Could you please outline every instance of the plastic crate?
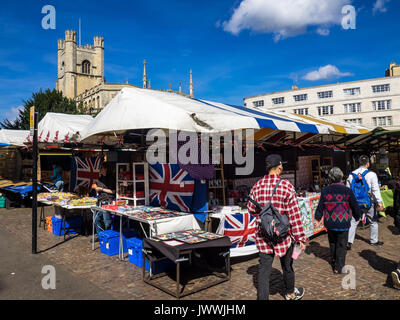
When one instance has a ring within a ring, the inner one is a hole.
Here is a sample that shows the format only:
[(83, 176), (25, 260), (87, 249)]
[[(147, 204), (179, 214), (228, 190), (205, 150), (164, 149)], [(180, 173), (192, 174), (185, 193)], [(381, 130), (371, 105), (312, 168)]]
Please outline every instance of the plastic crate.
[[(143, 267), (143, 254), (142, 250), (143, 246), (143, 241), (139, 238), (133, 238), (127, 239), (128, 253), (128, 258), (129, 262), (141, 268)], [(175, 268), (175, 263), (168, 259), (164, 259), (159, 261), (154, 262), (151, 264), (152, 268), (152, 273), (153, 275), (168, 271)], [(147, 260), (145, 260), (145, 269), (150, 272), (150, 262)]]
[[(119, 254), (120, 238), (120, 232), (115, 230), (107, 230), (99, 232), (98, 236), (100, 243), (100, 251), (103, 253), (111, 256)], [(126, 229), (122, 231), (122, 237), (123, 253), (128, 252), (127, 241), (128, 239), (133, 237), (137, 237), (137, 231), (130, 229)]]
[(120, 236), (119, 232), (112, 230), (106, 230), (98, 233), (98, 237), (100, 242), (100, 252), (107, 255), (111, 256), (116, 255), (119, 253), (119, 248)]
[(52, 224), (52, 217), (46, 217), (47, 232), (48, 231), (52, 233), (53, 229)]
[[(69, 229), (67, 234), (76, 234), (80, 229), (81, 231), (82, 221), (82, 217), (67, 217), (69, 218), (65, 218), (65, 230)], [(51, 218), (52, 226), (52, 230), (53, 234), (59, 236), (63, 236), (64, 234), (63, 223), (63, 219), (58, 218), (54, 216), (52, 217)]]
[(5, 208), (6, 206), (6, 198), (4, 197), (0, 197), (0, 208)]

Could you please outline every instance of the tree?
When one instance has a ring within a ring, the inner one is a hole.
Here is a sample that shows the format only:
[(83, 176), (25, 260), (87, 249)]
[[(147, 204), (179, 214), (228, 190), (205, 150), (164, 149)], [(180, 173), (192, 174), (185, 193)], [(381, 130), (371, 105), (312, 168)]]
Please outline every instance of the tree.
[(29, 130), (30, 126), (30, 107), (35, 106), (35, 108), (38, 112), (38, 122), (49, 112), (72, 114), (84, 114), (84, 109), (82, 103), (77, 105), (75, 101), (64, 96), (61, 91), (47, 89), (46, 91), (42, 92), (42, 90), (31, 95), (33, 97), (23, 102), (24, 106), (19, 112), (17, 118), (13, 121), (6, 119), (0, 123), (0, 126), (4, 129)]

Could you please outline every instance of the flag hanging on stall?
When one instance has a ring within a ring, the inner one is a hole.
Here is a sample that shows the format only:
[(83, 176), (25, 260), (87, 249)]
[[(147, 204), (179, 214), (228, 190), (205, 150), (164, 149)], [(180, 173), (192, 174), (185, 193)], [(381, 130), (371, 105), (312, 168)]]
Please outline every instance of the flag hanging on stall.
[(90, 188), (93, 184), (98, 182), (99, 176), (100, 171), (101, 157), (72, 157), (71, 172), (71, 185), (70, 190), (73, 192), (78, 191), (79, 187)]
[(195, 183), (193, 178), (185, 171), (180, 168), (178, 164), (162, 164), (158, 163), (149, 167), (149, 173), (150, 179), (149, 183), (150, 191), (150, 202), (152, 206), (161, 206), (173, 210), (184, 212), (190, 212), (193, 196)]
[(248, 213), (227, 214), (225, 215), (224, 226), (223, 234), (229, 237), (232, 243), (231, 248), (241, 248), (247, 246), (251, 246), (256, 244), (256, 218)]

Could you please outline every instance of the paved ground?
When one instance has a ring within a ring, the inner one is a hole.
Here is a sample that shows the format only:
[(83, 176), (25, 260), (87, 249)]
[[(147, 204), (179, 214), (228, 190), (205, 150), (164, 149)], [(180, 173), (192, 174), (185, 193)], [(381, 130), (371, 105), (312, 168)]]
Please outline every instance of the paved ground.
[[(105, 298), (126, 299), (144, 299), (167, 300), (175, 298), (144, 283), (141, 278), (141, 269), (127, 262), (119, 261), (116, 256), (110, 257), (100, 253), (97, 244), (95, 252), (91, 250), (90, 237), (79, 236), (64, 242), (62, 237), (58, 237), (40, 228), (38, 232), (38, 247), (41, 253), (34, 258), (31, 254), (31, 209), (14, 209), (10, 210), (0, 209), (0, 248), (2, 255), (0, 262), (0, 299), (13, 298), (25, 298), (34, 295), (43, 299), (55, 299), (63, 297), (97, 299)], [(400, 301), (400, 291), (393, 288), (389, 274), (396, 266), (400, 258), (399, 234), (393, 226), (393, 218), (380, 219), (380, 240), (386, 242), (382, 248), (376, 248), (369, 245), (369, 230), (359, 230), (353, 249), (348, 253), (347, 264), (355, 267), (356, 275), (356, 290), (346, 290), (342, 288), (342, 275), (333, 275), (328, 263), (329, 251), (327, 235), (323, 234), (311, 240), (305, 254), (301, 255), (294, 265), (296, 272), (296, 285), (305, 287), (306, 291), (305, 300), (358, 300), (362, 299), (379, 300), (387, 299)], [(230, 281), (186, 297), (183, 299), (214, 300), (252, 300), (256, 298), (258, 260), (256, 256), (245, 258), (232, 258), (232, 277)], [(40, 284), (40, 272), (42, 264), (52, 264), (56, 266), (58, 280), (56, 293), (48, 293), (37, 289)], [(273, 278), (271, 284), (271, 300), (282, 300), (282, 276), (279, 260), (275, 259), (273, 267)], [(197, 286), (199, 281), (198, 274), (187, 280), (187, 287)], [(22, 276), (15, 282), (10, 275), (11, 271)], [(160, 280), (173, 286), (173, 279), (165, 278)], [(53, 209), (49, 206), (46, 210), (46, 216), (53, 215)]]
[[(0, 299), (25, 299), (35, 299), (42, 300), (55, 299), (59, 300), (72, 299), (82, 300), (89, 299), (113, 299), (113, 297), (104, 290), (85, 279), (66, 270), (65, 267), (58, 265), (53, 262), (45, 255), (32, 255), (30, 247), (23, 245), (17, 237), (9, 232), (1, 228), (0, 235), (0, 248), (1, 256), (0, 269)], [(45, 290), (42, 286), (42, 280), (48, 273), (47, 268), (42, 275), (42, 268), (49, 265), (54, 266), (56, 273), (55, 290)]]

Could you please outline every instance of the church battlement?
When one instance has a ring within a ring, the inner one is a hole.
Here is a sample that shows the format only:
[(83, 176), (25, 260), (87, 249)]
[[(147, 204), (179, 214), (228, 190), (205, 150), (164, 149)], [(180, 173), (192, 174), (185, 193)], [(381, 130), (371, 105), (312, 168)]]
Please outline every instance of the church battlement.
[(94, 47), (97, 47), (104, 48), (104, 39), (103, 37), (95, 36), (94, 39)]
[(58, 39), (58, 50), (65, 50), (65, 41), (62, 39)]
[(65, 41), (71, 41), (76, 43), (76, 31), (72, 30), (66, 30), (65, 33)]

